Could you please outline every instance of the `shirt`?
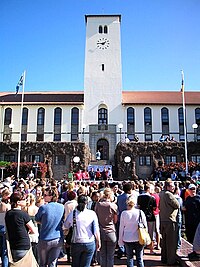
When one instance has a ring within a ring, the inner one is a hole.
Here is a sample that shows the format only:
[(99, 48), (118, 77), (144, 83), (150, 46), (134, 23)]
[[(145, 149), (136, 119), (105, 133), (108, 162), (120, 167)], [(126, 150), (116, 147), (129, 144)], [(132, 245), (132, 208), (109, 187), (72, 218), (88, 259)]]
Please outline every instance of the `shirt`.
[[(94, 241), (95, 240), (94, 235), (98, 232), (99, 234), (99, 228), (98, 219), (96, 214), (93, 210), (89, 210), (86, 208), (82, 211), (81, 212), (76, 209), (75, 215), (76, 223), (76, 238), (75, 236), (76, 243), (89, 243)], [(67, 217), (67, 218), (64, 223), (64, 227), (68, 229), (72, 226), (73, 226), (73, 210)]]
[[(139, 240), (138, 233), (138, 225), (140, 210), (135, 208), (130, 209), (132, 210), (126, 210), (121, 213), (120, 222), (119, 234), (119, 238), (118, 242), (119, 246), (123, 246), (124, 244), (124, 242), (136, 242)], [(144, 213), (141, 209), (141, 213), (142, 221), (146, 228), (148, 228), (146, 218)]]
[(64, 216), (64, 207), (62, 204), (54, 202), (50, 202), (50, 203), (40, 206), (40, 207), (37, 214), (35, 215), (35, 219), (36, 221), (41, 223), (39, 238), (41, 240), (53, 240), (62, 237), (62, 224)]
[(26, 225), (30, 220), (30, 216), (25, 212), (19, 209), (12, 209), (7, 212), (5, 218), (6, 226), (8, 234), (10, 246), (11, 249), (18, 250), (26, 250), (30, 249), (30, 241), (28, 233), (28, 229)]

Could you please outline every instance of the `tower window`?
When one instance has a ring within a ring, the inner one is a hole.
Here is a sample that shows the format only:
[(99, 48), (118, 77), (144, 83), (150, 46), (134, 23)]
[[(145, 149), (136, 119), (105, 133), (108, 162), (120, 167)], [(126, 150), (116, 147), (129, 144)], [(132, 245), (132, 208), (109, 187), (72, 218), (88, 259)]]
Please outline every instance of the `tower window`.
[(103, 32), (103, 28), (100, 24), (99, 29), (99, 33), (102, 33)]
[(106, 24), (104, 27), (104, 34), (107, 34), (108, 32), (108, 28)]
[(102, 71), (104, 71), (104, 64), (102, 64)]

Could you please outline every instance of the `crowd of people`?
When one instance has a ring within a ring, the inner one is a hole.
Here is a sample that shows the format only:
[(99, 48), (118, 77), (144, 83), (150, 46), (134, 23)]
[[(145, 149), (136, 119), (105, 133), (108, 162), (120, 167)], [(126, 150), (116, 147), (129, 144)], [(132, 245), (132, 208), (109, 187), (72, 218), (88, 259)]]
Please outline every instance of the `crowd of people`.
[[(128, 267), (134, 267), (134, 255), (135, 255), (138, 267), (144, 267), (144, 245), (139, 244), (138, 225), (139, 217), (148, 230), (152, 242), (148, 247), (150, 254), (161, 253), (161, 262), (168, 265), (176, 264), (176, 252), (181, 246), (181, 233), (184, 228), (187, 240), (194, 245), (194, 250), (189, 256), (191, 260), (200, 260), (200, 246), (199, 242), (200, 228), (200, 190), (198, 181), (194, 180), (182, 182), (173, 180), (169, 178), (165, 181), (150, 181), (140, 180), (134, 181), (112, 182), (108, 180), (70, 181), (66, 179), (59, 181), (55, 180), (29, 178), (20, 180), (8, 176), (0, 185), (0, 240), (2, 267), (7, 267), (9, 262), (19, 263), (19, 266), (38, 266), (42, 267), (51, 266), (57, 266), (58, 259), (66, 254), (67, 260), (73, 267), (82, 266), (87, 267), (99, 264), (103, 267), (114, 267), (114, 257), (116, 250), (119, 260), (122, 256), (126, 256)], [(73, 229), (72, 238), (68, 240), (69, 229)], [(7, 247), (6, 238), (9, 242)]]
[(101, 169), (100, 166), (91, 167), (87, 169), (82, 169), (84, 170), (79, 169), (78, 171), (73, 172), (71, 171), (66, 174), (65, 174), (63, 178), (69, 181), (96, 181), (105, 180), (105, 181), (113, 179), (111, 165), (106, 165), (108, 166), (101, 166)]

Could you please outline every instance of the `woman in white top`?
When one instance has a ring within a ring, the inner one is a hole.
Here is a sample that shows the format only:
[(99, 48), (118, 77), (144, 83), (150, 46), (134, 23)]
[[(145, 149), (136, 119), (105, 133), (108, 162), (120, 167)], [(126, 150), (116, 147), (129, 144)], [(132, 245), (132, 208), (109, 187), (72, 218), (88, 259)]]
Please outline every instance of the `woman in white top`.
[(146, 219), (144, 212), (139, 210), (135, 208), (135, 200), (131, 197), (130, 196), (127, 200), (127, 210), (124, 210), (121, 215), (120, 219), (119, 238), (118, 242), (119, 246), (121, 246), (125, 245), (127, 257), (127, 265), (128, 267), (132, 267), (134, 266), (134, 262), (133, 258), (134, 252), (132, 251), (135, 251), (137, 263), (137, 267), (144, 267), (143, 256), (143, 254), (144, 246), (140, 245), (139, 243), (138, 228), (138, 224), (140, 213), (141, 212), (142, 221), (146, 228), (147, 228), (147, 224)]
[[(71, 244), (72, 263), (72, 267), (90, 267), (91, 262), (95, 249), (95, 240), (96, 242), (96, 247), (98, 251), (100, 248), (100, 235), (98, 221), (96, 213), (92, 210), (88, 210), (86, 206), (88, 199), (86, 195), (80, 195), (78, 198), (78, 205), (75, 211), (75, 227), (74, 225), (75, 231), (75, 237)], [(73, 210), (68, 216), (64, 224), (65, 228), (69, 229), (73, 224)]]

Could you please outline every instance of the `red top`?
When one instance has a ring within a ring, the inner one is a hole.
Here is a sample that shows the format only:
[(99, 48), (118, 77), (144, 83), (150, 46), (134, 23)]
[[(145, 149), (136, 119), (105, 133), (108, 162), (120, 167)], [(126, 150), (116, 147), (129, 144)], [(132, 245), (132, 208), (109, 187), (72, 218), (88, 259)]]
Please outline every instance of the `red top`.
[(152, 193), (154, 194), (150, 194), (155, 198), (156, 202), (156, 209), (154, 211), (154, 215), (158, 215), (160, 211), (159, 208), (159, 204), (160, 198), (158, 194), (156, 193)]

